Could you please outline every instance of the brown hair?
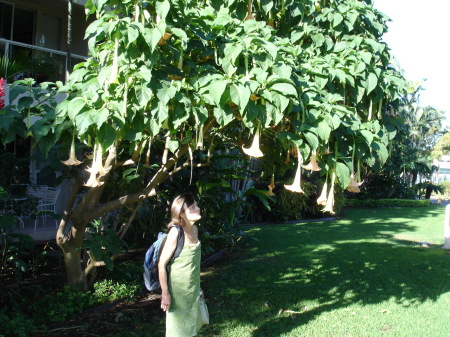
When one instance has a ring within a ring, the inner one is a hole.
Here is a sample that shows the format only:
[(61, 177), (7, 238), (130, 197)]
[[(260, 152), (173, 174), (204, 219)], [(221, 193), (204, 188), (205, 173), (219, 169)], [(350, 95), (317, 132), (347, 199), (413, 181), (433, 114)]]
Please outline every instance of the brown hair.
[(169, 224), (169, 225), (172, 224), (183, 225), (183, 219), (181, 216), (186, 210), (188, 208), (195, 202), (194, 198), (192, 194), (188, 192), (176, 197), (173, 202), (171, 208), (171, 220)]

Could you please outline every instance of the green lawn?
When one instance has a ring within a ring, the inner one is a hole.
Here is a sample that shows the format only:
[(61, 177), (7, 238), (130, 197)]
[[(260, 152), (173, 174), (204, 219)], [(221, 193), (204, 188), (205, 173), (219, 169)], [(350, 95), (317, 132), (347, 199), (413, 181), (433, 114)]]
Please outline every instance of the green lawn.
[[(335, 221), (243, 227), (253, 239), (247, 239), (248, 247), (233, 260), (220, 263), (219, 267), (202, 275), (202, 286), (206, 293), (212, 324), (202, 331), (202, 336), (264, 337), (277, 336), (375, 336), (418, 336), (437, 337), (450, 336), (450, 254), (441, 248), (443, 241), (444, 206), (434, 205), (426, 208), (416, 208), (347, 209), (341, 219)], [(422, 247), (421, 242), (428, 242), (430, 247)]]

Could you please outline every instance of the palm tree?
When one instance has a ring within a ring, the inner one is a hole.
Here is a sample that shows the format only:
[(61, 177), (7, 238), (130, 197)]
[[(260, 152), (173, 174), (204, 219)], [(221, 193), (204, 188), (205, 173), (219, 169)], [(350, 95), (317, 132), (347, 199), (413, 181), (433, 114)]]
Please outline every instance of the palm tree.
[(407, 95), (402, 97), (402, 104), (399, 110), (399, 121), (403, 124), (393, 141), (392, 146), (391, 157), (386, 165), (386, 167), (391, 174), (400, 175), (407, 185), (412, 187), (416, 184), (417, 180), (428, 179), (432, 173), (432, 166), (431, 153), (437, 141), (442, 134), (442, 122), (445, 117), (445, 113), (436, 109), (432, 106), (420, 107), (419, 103), (420, 93), (423, 89), (421, 85), (411, 84)]

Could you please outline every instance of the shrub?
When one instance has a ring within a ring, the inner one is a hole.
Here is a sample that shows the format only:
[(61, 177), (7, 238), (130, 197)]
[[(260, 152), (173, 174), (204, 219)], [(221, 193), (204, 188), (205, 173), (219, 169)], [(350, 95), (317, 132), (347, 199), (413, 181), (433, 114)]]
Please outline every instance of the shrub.
[(385, 207), (426, 207), (430, 205), (430, 200), (421, 200), (399, 199), (368, 199), (364, 200), (354, 199), (345, 199), (345, 207), (366, 207), (370, 208)]
[(450, 181), (442, 181), (439, 185), (441, 186), (443, 190), (443, 194), (447, 196), (450, 196)]
[(91, 304), (112, 302), (119, 299), (126, 298), (132, 298), (137, 295), (140, 290), (143, 289), (139, 285), (130, 283), (125, 283), (109, 280), (102, 280), (94, 284), (94, 290), (91, 301)]
[(286, 189), (282, 186), (277, 186), (276, 194), (275, 198), (277, 203), (277, 207), (273, 207), (272, 214), (276, 219), (285, 221), (292, 220), (297, 220), (302, 218), (308, 211), (310, 207), (310, 197), (316, 195), (317, 191), (317, 187), (314, 183), (303, 181), (302, 184), (302, 188), (305, 193), (295, 193), (290, 191)]
[(359, 199), (363, 200), (368, 199), (416, 199), (417, 193), (414, 189), (407, 186), (405, 182), (400, 179), (400, 177), (383, 174), (370, 174), (365, 177), (363, 185), (360, 186), (361, 193), (351, 193), (345, 190), (345, 195), (349, 198)]
[[(29, 310), (36, 315), (34, 318), (36, 322), (46, 323), (47, 322), (56, 322), (65, 320), (69, 316), (79, 313), (86, 309), (90, 303), (91, 293), (66, 286), (61, 290), (52, 293), (48, 293), (32, 302)], [(43, 312), (42, 308), (46, 308)]]
[[(275, 203), (270, 205), (272, 209), (268, 210), (263, 207), (262, 203), (255, 199), (250, 199), (253, 206), (252, 210), (253, 216), (251, 222), (274, 222), (296, 220), (304, 218), (314, 218), (321, 217), (325, 214), (322, 211), (324, 207), (317, 204), (317, 199), (323, 187), (323, 182), (319, 181), (306, 181), (305, 178), (302, 182), (302, 188), (305, 193), (295, 193), (285, 189), (283, 184), (277, 185), (274, 191), (275, 195), (273, 198)], [(335, 184), (335, 201), (333, 209), (338, 215), (341, 211), (345, 201), (342, 189), (339, 184)], [(267, 183), (256, 186), (263, 190)]]
[(35, 326), (32, 320), (31, 320), (24, 315), (20, 313), (16, 312), (7, 312), (3, 308), (0, 312), (0, 336), (12, 336), (25, 337), (30, 336), (33, 331), (35, 330)]

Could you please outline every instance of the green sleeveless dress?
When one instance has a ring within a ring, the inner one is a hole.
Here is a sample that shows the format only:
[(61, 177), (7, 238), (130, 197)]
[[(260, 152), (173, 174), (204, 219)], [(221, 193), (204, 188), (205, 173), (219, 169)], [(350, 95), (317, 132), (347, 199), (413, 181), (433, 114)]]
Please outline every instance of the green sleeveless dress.
[(201, 321), (199, 313), (200, 273), (200, 268), (201, 252), (200, 241), (198, 244), (185, 246), (178, 257), (172, 263), (168, 265), (168, 287), (171, 298), (170, 310), (166, 314), (166, 337), (187, 337), (196, 336), (199, 328), (201, 327)]

